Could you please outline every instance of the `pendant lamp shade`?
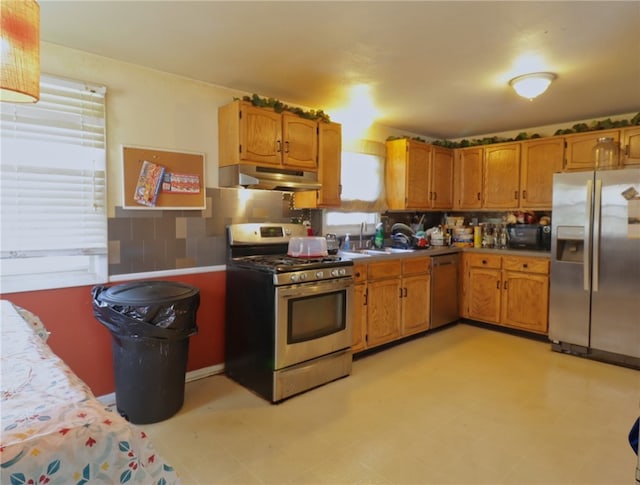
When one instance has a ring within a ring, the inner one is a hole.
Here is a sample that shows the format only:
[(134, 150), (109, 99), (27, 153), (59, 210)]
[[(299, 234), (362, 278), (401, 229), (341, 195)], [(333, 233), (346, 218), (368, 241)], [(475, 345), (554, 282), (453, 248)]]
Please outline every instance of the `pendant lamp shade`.
[(38, 101), (40, 96), (40, 8), (36, 0), (0, 0), (1, 26), (0, 91), (0, 101), (5, 101), (17, 103), (33, 103)]

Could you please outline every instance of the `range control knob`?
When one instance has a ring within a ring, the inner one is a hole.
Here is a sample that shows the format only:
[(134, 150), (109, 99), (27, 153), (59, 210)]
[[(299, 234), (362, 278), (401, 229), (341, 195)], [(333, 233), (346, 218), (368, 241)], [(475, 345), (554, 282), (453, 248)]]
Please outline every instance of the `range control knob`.
[(323, 271), (317, 271), (315, 274), (315, 275), (317, 279), (321, 279), (325, 276), (324, 275)]
[(303, 281), (307, 279), (307, 274), (305, 273), (301, 273), (300, 276), (300, 280)]
[(339, 276), (340, 273), (338, 269), (334, 269), (332, 270), (331, 271), (331, 276), (335, 277)]
[(299, 281), (298, 280), (298, 276), (297, 274), (293, 274), (290, 276), (290, 280), (293, 282)]

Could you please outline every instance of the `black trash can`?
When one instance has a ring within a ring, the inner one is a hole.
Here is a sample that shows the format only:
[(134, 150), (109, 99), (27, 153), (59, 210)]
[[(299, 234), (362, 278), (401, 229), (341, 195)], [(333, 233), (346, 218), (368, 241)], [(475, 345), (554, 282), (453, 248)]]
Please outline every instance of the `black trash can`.
[(98, 286), (92, 288), (94, 317), (111, 331), (115, 384), (116, 404), (118, 412), (129, 421), (136, 424), (146, 424), (165, 420), (177, 413), (184, 403), (185, 378), (188, 353), (189, 337), (197, 333), (196, 314), (200, 301), (199, 289), (185, 284), (167, 281), (142, 281), (110, 287)]

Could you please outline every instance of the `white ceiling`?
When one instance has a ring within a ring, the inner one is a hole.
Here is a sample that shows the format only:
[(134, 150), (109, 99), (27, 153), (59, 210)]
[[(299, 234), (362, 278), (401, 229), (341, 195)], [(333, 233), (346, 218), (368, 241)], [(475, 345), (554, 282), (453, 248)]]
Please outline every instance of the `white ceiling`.
[[(331, 113), (347, 101), (349, 85), (369, 83), (381, 125), (437, 138), (459, 138), (586, 119), (598, 120), (609, 115), (640, 112), (640, 1), (541, 2), (311, 1), (284, 2), (208, 1), (73, 1), (41, 0), (41, 40), (274, 99)], [(545, 94), (531, 102), (517, 96), (508, 85), (509, 78), (531, 71), (553, 71), (558, 77)], [(517, 62), (523, 54), (538, 59), (522, 67)]]

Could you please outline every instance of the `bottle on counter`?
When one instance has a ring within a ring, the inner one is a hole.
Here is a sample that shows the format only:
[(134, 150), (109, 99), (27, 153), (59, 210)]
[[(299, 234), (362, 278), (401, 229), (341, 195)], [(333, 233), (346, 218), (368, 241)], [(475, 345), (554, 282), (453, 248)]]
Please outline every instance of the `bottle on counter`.
[(473, 242), (473, 247), (476, 248), (481, 248), (482, 246), (482, 227), (479, 225), (475, 225), (473, 235), (474, 233)]
[(342, 249), (346, 251), (350, 250), (350, 235), (351, 234), (347, 233), (344, 239)]

